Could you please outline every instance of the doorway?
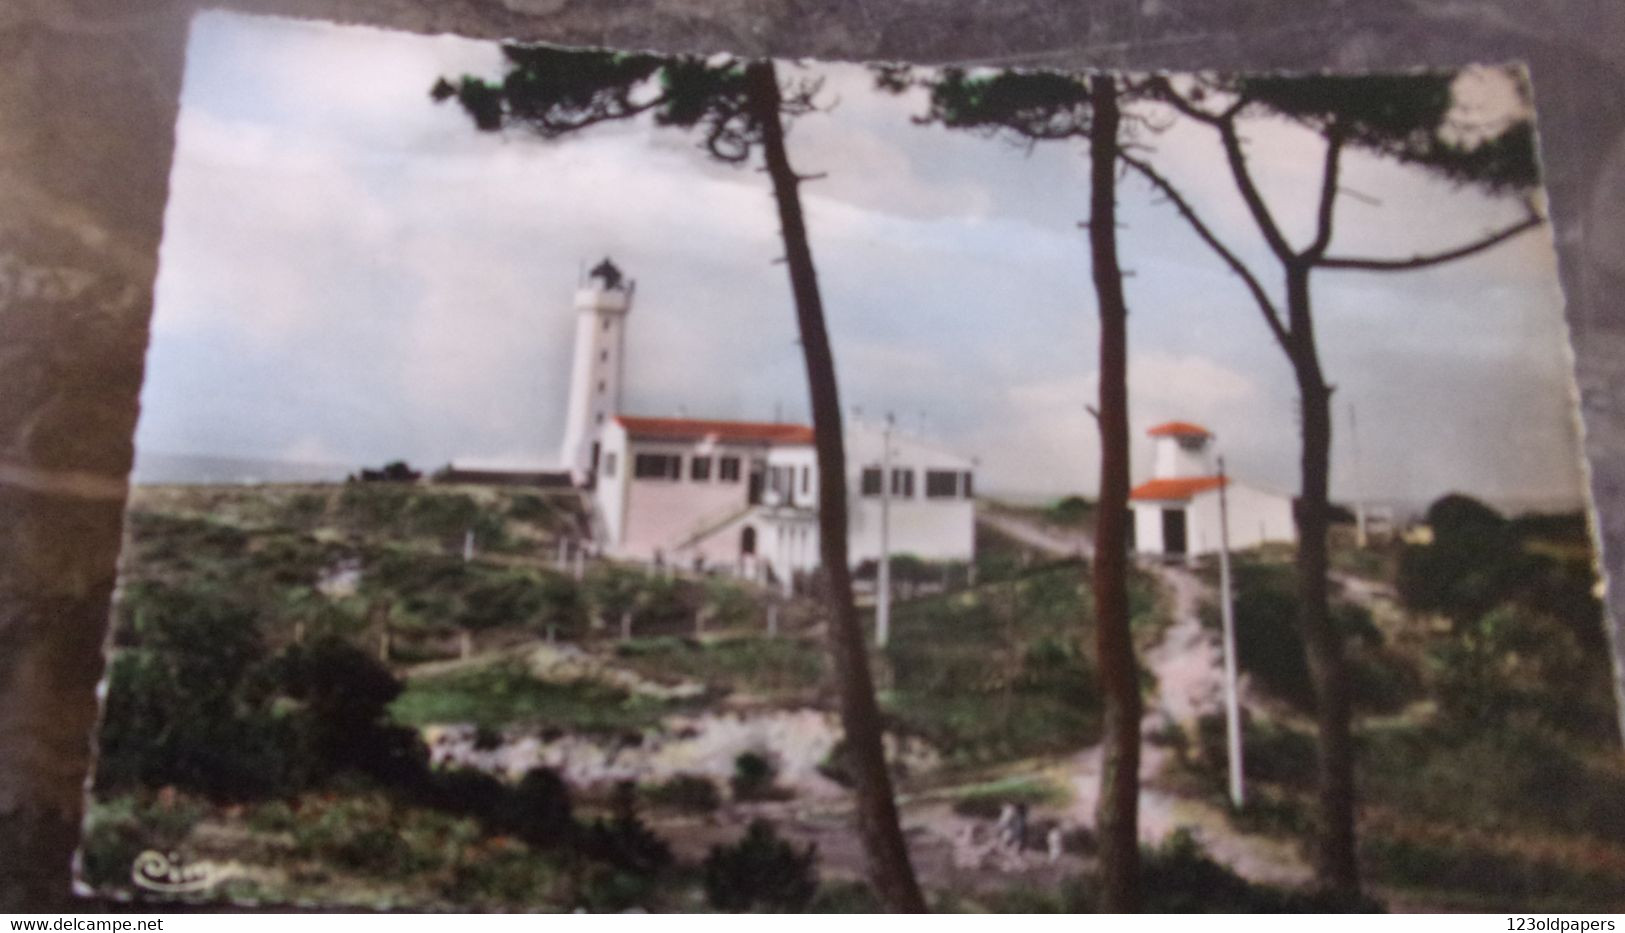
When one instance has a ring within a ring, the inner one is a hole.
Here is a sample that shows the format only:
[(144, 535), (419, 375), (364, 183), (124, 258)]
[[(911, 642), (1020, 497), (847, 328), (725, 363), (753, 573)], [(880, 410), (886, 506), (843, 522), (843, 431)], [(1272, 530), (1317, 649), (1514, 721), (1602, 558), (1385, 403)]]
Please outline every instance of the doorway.
[(1162, 514), (1163, 552), (1168, 555), (1183, 556), (1187, 553), (1187, 534), (1186, 511), (1182, 509), (1163, 508)]

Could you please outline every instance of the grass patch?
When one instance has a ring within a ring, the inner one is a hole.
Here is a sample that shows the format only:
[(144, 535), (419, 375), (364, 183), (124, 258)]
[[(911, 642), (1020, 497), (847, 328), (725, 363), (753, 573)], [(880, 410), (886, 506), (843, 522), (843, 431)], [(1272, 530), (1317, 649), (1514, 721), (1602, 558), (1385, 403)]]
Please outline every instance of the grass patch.
[(1526, 913), (1530, 911), (1617, 912), (1625, 905), (1625, 877), (1617, 871), (1566, 859), (1543, 856), (1535, 846), (1532, 851), (1509, 851), (1504, 839), (1501, 848), (1463, 838), (1408, 838), (1384, 832), (1368, 833), (1362, 844), (1362, 858), (1370, 878), (1425, 897), (1430, 903), (1462, 909)]
[(822, 645), (789, 638), (741, 637), (711, 641), (668, 637), (634, 640), (618, 645), (616, 652), (619, 663), (651, 679), (700, 681), (718, 693), (740, 690), (774, 697), (797, 696), (818, 691), (824, 685), (826, 656)]
[(655, 726), (663, 716), (672, 711), (672, 705), (593, 681), (554, 683), (532, 677), (522, 662), (509, 661), (408, 681), (406, 690), (390, 706), (391, 717), (401, 724), (418, 727), (430, 724), (467, 723), (493, 729), (509, 726), (537, 726), (584, 732), (616, 732), (637, 731)]
[(1062, 564), (988, 584), (964, 593), (913, 601), (896, 607), (892, 638), (877, 666), (889, 672), (890, 688), (882, 693), (882, 705), (899, 729), (921, 735), (954, 763), (981, 764), (1082, 748), (1099, 738), (1100, 714), (1091, 634), (1092, 610), (1078, 566)]
[(952, 810), (959, 815), (995, 819), (1005, 805), (1022, 803), (1032, 806), (1054, 805), (1066, 802), (1069, 798), (1068, 790), (1048, 780), (1033, 777), (1018, 776), (998, 780), (961, 789), (956, 795)]

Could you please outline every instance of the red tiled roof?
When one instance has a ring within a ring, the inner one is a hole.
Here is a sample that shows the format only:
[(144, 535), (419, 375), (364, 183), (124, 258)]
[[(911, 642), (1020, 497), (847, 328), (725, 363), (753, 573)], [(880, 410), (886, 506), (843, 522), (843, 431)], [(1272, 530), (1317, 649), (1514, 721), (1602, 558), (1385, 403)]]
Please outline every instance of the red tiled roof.
[(679, 440), (714, 438), (724, 440), (773, 444), (813, 444), (813, 432), (809, 426), (788, 423), (731, 421), (678, 418), (662, 418), (619, 415), (614, 419), (634, 437)]
[(1194, 423), (1179, 421), (1170, 421), (1151, 427), (1147, 433), (1152, 437), (1175, 436), (1196, 436), (1201, 437), (1212, 436), (1210, 431)]
[(1154, 479), (1146, 482), (1134, 488), (1130, 493), (1130, 499), (1159, 501), (1186, 500), (1198, 493), (1218, 488), (1226, 480), (1218, 476), (1189, 477)]

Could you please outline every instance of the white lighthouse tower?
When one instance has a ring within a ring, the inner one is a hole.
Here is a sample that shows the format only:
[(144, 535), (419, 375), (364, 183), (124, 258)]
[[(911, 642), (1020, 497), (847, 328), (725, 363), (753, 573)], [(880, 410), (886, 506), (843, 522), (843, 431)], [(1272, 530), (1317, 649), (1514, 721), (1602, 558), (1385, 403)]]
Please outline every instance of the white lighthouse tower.
[(574, 304), (577, 311), (577, 330), (562, 451), (562, 463), (578, 485), (591, 484), (597, 471), (602, 431), (606, 423), (619, 412), (623, 382), (625, 320), (630, 308), (635, 285), (607, 258), (593, 268), (575, 293)]

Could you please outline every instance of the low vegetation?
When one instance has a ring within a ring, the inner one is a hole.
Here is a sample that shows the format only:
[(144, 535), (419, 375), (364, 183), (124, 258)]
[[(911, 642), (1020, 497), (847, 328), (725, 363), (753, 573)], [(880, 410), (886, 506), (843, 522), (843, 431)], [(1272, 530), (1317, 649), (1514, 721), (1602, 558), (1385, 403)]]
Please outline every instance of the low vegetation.
[(669, 637), (638, 639), (618, 644), (615, 649), (618, 663), (651, 679), (696, 681), (707, 685), (714, 693), (743, 692), (764, 699), (789, 703), (815, 701), (825, 685), (826, 661), (822, 644), (801, 637), (776, 639), (757, 634), (703, 639)]
[[(1594, 574), (1583, 521), (1577, 516), (1506, 517), (1467, 497), (1449, 496), (1428, 510), (1431, 544), (1385, 545), (1370, 564), (1397, 568), (1398, 605), (1385, 606), (1381, 629), (1364, 608), (1344, 603), (1336, 611), (1350, 646), (1357, 708), (1367, 714), (1357, 729), (1363, 868), (1376, 889), (1407, 904), (1453, 909), (1617, 910), (1625, 901), (1625, 766), (1620, 757), (1600, 605), (1593, 594)], [(1245, 724), (1249, 805), (1233, 819), (1244, 829), (1307, 840), (1315, 779), (1311, 706), (1291, 616), (1294, 605), (1289, 573), (1279, 563), (1241, 562), (1237, 569), (1237, 628), (1242, 667), (1274, 705)], [(1204, 720), (1197, 747), (1185, 751), (1211, 800), (1223, 799), (1225, 759), (1222, 720)]]
[[(352, 486), (138, 491), (133, 509), (98, 772), (82, 862), (89, 880), (120, 888), (137, 854), (152, 849), (250, 866), (210, 894), (275, 902), (299, 897), (362, 907), (453, 905), (485, 909), (873, 910), (864, 886), (819, 878), (819, 855), (786, 823), (760, 823), (684, 866), (666, 838), (698, 822), (766, 813), (803, 791), (779, 774), (780, 752), (764, 744), (711, 768), (628, 785), (573, 787), (547, 768), (511, 778), (429, 761), (423, 726), (473, 726), (476, 749), (489, 754), (522, 737), (569, 735), (610, 746), (679, 728), (672, 714), (833, 707), (815, 604), (779, 600), (777, 633), (769, 636), (762, 593), (732, 580), (671, 577), (595, 562), (582, 579), (557, 564), (557, 537), (573, 529), (573, 510), (535, 493), (359, 483)], [(1472, 909), (1617, 909), (1625, 898), (1625, 783), (1584, 526), (1556, 517), (1506, 519), (1467, 500), (1435, 507), (1431, 545), (1389, 545), (1338, 564), (1380, 584), (1397, 573), (1395, 601), (1344, 592), (1336, 614), (1349, 644), (1357, 706), (1364, 870), (1378, 894), (1399, 904)], [(1096, 742), (1100, 726), (1085, 566), (1077, 559), (1055, 561), (992, 532), (983, 535), (974, 574), (921, 565), (916, 586), (895, 604), (891, 644), (872, 655), (892, 733), (929, 744), (943, 764), (927, 774), (895, 762), (900, 787), (987, 822), (1022, 804), (1050, 820), (1071, 790), (1019, 763), (1052, 762)], [(1238, 636), (1244, 669), (1259, 697), (1244, 726), (1250, 802), (1231, 818), (1240, 830), (1307, 840), (1314, 788), (1312, 701), (1295, 627), (1290, 555), (1272, 549), (1236, 562)], [(1245, 882), (1214, 861), (1191, 837), (1177, 836), (1146, 854), (1146, 906), (1156, 910), (1303, 910), (1348, 907)], [(1077, 910), (1092, 904), (1092, 879), (1084, 873), (1057, 887), (1003, 881), (933, 895), (940, 909)], [(1223, 805), (1225, 757), (1222, 721), (1209, 716), (1191, 736), (1176, 727), (1151, 736), (1184, 763), (1165, 787)], [(1170, 620), (1150, 576), (1131, 579), (1135, 636), (1142, 650), (1159, 640)], [(843, 781), (839, 743), (819, 770)], [(1072, 830), (1066, 852), (1087, 851), (1087, 834)], [(477, 536), (471, 560), (462, 551), (468, 528)], [(465, 632), (476, 656), (459, 660)]]
[[(893, 637), (881, 660), (890, 677), (890, 686), (882, 695), (883, 706), (902, 730), (922, 736), (958, 764), (979, 764), (1080, 749), (1099, 740), (1100, 713), (1091, 625), (1092, 609), (1082, 565), (1073, 560), (1006, 568), (1009, 573), (968, 591), (902, 603), (894, 609)], [(1155, 632), (1165, 625), (1150, 579), (1136, 574), (1130, 589), (1136, 628)]]
[(680, 709), (676, 704), (632, 693), (595, 680), (585, 679), (559, 683), (536, 678), (520, 660), (501, 660), (447, 673), (413, 678), (389, 710), (393, 720), (413, 726), (464, 722), (491, 729), (509, 726), (545, 727), (560, 731), (617, 733), (638, 732), (656, 725), (662, 717)]
[(713, 848), (703, 864), (704, 884), (709, 904), (718, 910), (736, 912), (753, 910), (795, 912), (803, 911), (818, 891), (816, 846), (799, 848), (779, 837), (769, 822), (757, 819), (750, 824), (744, 837), (735, 844)]

